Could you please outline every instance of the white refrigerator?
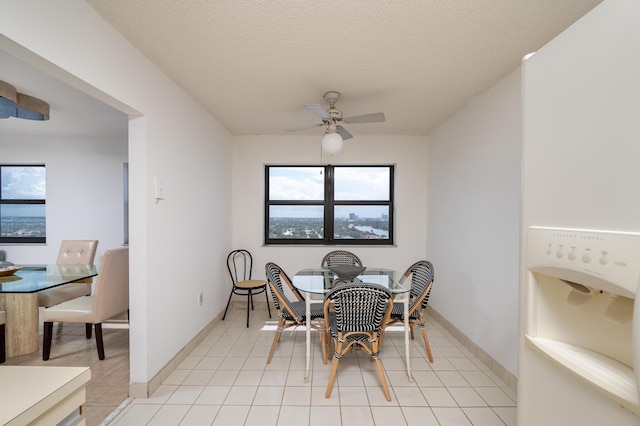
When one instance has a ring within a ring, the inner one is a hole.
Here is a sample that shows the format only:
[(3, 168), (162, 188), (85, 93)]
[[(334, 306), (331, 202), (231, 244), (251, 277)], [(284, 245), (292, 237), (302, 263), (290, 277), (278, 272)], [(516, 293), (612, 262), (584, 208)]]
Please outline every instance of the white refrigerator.
[(634, 306), (640, 273), (640, 170), (640, 0), (604, 0), (601, 4), (542, 48), (525, 59), (522, 66), (522, 192), (518, 385), (518, 426), (546, 425), (615, 426), (640, 425), (637, 376), (640, 369), (640, 344), (634, 336), (639, 334), (640, 314)]

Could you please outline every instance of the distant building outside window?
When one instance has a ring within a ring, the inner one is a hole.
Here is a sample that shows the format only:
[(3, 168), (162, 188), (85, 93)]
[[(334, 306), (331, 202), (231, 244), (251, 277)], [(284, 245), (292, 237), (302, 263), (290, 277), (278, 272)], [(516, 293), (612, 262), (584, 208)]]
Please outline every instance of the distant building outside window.
[(44, 165), (0, 165), (0, 243), (46, 243), (46, 178)]
[(267, 165), (265, 169), (265, 244), (366, 245), (393, 245), (393, 223), (394, 165), (291, 166)]

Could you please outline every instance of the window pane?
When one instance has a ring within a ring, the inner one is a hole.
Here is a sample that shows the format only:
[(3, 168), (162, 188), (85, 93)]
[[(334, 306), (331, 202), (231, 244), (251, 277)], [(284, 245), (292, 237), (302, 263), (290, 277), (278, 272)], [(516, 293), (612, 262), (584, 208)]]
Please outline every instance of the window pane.
[(324, 180), (323, 167), (269, 167), (269, 200), (324, 200)]
[(324, 236), (324, 206), (269, 206), (269, 238), (274, 239), (322, 239)]
[(0, 205), (0, 237), (46, 237), (45, 205), (41, 204), (31, 205), (33, 204), (23, 204), (19, 205)]
[(45, 199), (46, 189), (45, 170), (45, 166), (4, 166), (0, 168), (2, 186), (0, 194), (2, 199), (12, 199), (17, 200), (32, 199)]
[(334, 211), (334, 239), (389, 239), (389, 206), (372, 206), (353, 205), (349, 206), (335, 206)]
[(335, 185), (335, 200), (370, 200), (378, 201), (389, 200), (390, 194), (390, 167), (335, 167), (334, 175)]

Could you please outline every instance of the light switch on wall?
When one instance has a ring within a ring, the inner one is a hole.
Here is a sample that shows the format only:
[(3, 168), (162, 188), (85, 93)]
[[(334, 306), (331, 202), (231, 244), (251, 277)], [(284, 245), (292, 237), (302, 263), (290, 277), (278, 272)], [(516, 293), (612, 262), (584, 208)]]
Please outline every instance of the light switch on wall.
[(154, 177), (153, 182), (153, 195), (156, 202), (156, 203), (160, 200), (164, 200), (163, 189), (163, 184), (162, 180), (161, 180), (156, 177)]

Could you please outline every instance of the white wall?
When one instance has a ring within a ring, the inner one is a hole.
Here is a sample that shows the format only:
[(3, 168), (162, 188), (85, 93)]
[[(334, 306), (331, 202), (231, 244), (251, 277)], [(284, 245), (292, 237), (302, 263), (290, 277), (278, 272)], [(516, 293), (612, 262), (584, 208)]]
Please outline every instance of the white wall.
[(386, 267), (403, 271), (414, 262), (425, 258), (425, 247), (427, 200), (426, 186), (427, 176), (427, 138), (423, 136), (357, 136), (356, 130), (352, 128), (355, 138), (346, 141), (342, 153), (334, 157), (325, 156), (321, 158), (320, 142), (322, 135), (308, 136), (293, 135), (279, 136), (233, 136), (233, 246), (239, 248), (247, 248), (254, 256), (254, 276), (264, 277), (264, 266), (266, 262), (272, 261), (280, 265), (290, 275), (305, 267), (319, 265), (323, 256), (335, 246), (263, 246), (264, 200), (264, 164), (395, 164), (395, 221), (396, 247), (378, 247), (347, 246), (349, 250), (358, 254), (365, 264)]
[[(0, 18), (0, 48), (82, 90), (129, 115), (130, 228), (131, 380), (133, 384), (149, 382), (170, 359), (224, 308), (228, 290), (224, 259), (230, 247), (231, 193), (228, 183), (231, 179), (231, 157), (230, 134), (192, 99), (111, 27), (82, 0), (55, 2), (44, 0), (4, 0)], [(152, 177), (160, 177), (164, 183), (165, 200), (156, 204), (152, 197)], [(198, 292), (204, 292), (204, 306), (197, 308)]]
[(640, 198), (638, 194), (640, 146), (640, 51), (638, 47), (640, 14), (637, 1), (614, 0), (604, 2), (526, 61), (523, 73), (523, 129), (524, 186), (523, 199), (523, 227), (534, 225), (634, 231), (640, 230)]
[(123, 243), (124, 234), (123, 183), (123, 165), (127, 160), (127, 137), (119, 140), (103, 137), (83, 137), (73, 136), (40, 137), (24, 135), (19, 137), (1, 138), (0, 143), (0, 161), (4, 164), (20, 164), (31, 163), (46, 164), (46, 189), (47, 245), (2, 245), (0, 249), (6, 251), (7, 259), (15, 263), (55, 263), (60, 243), (64, 239), (95, 239), (99, 241), (95, 264), (99, 264), (105, 250), (120, 247)]
[(429, 148), (427, 257), (434, 263), (435, 281), (430, 305), (512, 374), (516, 374), (517, 362), (519, 209), (520, 193), (520, 78), (517, 70), (487, 92), (477, 97), (431, 134)]

